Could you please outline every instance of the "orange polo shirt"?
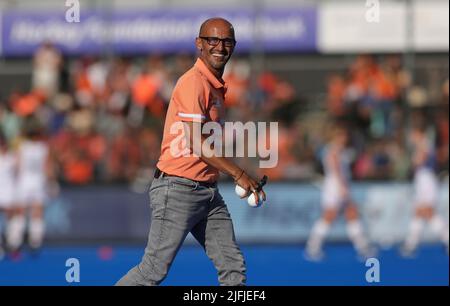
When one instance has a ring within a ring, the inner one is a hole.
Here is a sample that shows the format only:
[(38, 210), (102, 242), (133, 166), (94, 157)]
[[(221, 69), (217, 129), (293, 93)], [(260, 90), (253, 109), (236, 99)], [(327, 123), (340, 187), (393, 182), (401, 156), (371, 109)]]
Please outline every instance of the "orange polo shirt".
[(207, 182), (213, 182), (217, 180), (219, 175), (219, 171), (192, 154), (183, 141), (185, 134), (182, 128), (182, 121), (204, 122), (214, 121), (220, 123), (223, 116), (224, 109), (224, 98), (226, 91), (226, 85), (217, 79), (199, 57), (191, 69), (181, 76), (176, 85), (172, 94), (167, 113), (161, 147), (161, 154), (157, 166), (160, 170), (168, 174), (179, 176), (198, 181)]

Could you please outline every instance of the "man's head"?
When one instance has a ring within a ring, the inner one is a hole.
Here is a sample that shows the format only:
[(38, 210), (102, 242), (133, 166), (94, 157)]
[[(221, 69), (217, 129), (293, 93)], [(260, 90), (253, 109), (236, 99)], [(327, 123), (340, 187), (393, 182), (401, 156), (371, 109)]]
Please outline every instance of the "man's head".
[(411, 120), (412, 122), (409, 133), (409, 141), (413, 144), (420, 143), (422, 139), (426, 137), (427, 126), (427, 122), (425, 118), (422, 114), (418, 113), (414, 113)]
[(335, 132), (334, 135), (334, 142), (340, 146), (341, 147), (345, 147), (348, 145), (349, 139), (348, 131), (344, 128), (342, 127), (338, 127)]
[(350, 139), (349, 130), (346, 124), (341, 122), (335, 122), (330, 126), (328, 131), (329, 139), (331, 142), (341, 147), (346, 147), (349, 143)]
[(200, 57), (208, 67), (216, 76), (221, 77), (225, 66), (234, 51), (235, 43), (235, 38), (234, 29), (230, 22), (221, 18), (212, 18), (207, 20), (200, 26), (199, 37), (196, 38), (196, 46), (200, 53)]
[(413, 145), (420, 144), (423, 139), (426, 138), (426, 125), (422, 123), (418, 123), (420, 124), (413, 124), (413, 125), (410, 130), (409, 137), (409, 139), (410, 143), (415, 144)]

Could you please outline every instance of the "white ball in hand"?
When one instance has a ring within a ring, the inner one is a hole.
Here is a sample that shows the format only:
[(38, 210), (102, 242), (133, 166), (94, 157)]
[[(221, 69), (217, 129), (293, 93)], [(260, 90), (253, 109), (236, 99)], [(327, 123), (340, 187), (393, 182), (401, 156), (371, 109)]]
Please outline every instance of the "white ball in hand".
[(260, 207), (263, 203), (263, 196), (261, 192), (259, 192), (258, 194), (259, 200), (257, 204), (256, 201), (255, 196), (252, 192), (252, 195), (251, 193), (247, 200), (248, 204), (252, 207)]
[(236, 185), (235, 190), (236, 194), (241, 198), (247, 195), (247, 191), (245, 189), (238, 185)]

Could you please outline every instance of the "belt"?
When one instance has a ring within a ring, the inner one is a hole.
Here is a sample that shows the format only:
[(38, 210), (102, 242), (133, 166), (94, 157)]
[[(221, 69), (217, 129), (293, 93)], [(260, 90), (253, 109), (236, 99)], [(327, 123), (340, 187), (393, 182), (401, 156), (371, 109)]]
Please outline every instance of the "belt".
[(185, 177), (174, 175), (168, 174), (162, 171), (158, 168), (155, 169), (154, 178), (169, 177), (177, 177), (181, 178), (188, 179), (196, 183), (200, 186), (206, 187), (209, 188), (216, 188), (217, 186), (217, 182), (210, 182), (196, 181)]

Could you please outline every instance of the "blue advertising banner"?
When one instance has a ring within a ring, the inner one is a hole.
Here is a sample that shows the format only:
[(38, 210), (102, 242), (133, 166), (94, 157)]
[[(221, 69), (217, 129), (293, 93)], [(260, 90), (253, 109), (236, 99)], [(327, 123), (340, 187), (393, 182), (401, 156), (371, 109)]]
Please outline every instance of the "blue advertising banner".
[[(150, 206), (148, 194), (134, 192), (125, 186), (64, 188), (60, 196), (48, 203), (46, 211), (47, 235), (48, 240), (67, 242), (76, 241), (113, 241), (145, 243), (150, 225)], [(219, 188), (232, 217), (238, 241), (244, 243), (304, 243), (307, 238), (314, 223), (321, 214), (320, 196), (321, 190), (319, 185), (301, 183), (273, 183), (266, 186), (268, 201), (260, 208), (252, 208), (243, 200), (239, 199), (235, 193), (233, 184), (222, 183)], [(384, 247), (389, 247), (404, 240), (413, 212), (413, 194), (411, 185), (402, 183), (369, 184), (359, 183), (352, 186), (352, 195), (360, 210), (360, 215), (366, 232), (372, 242)], [(449, 209), (448, 180), (441, 184), (436, 211), (448, 222)], [(331, 241), (348, 241), (344, 220), (342, 216), (336, 221), (327, 239)], [(428, 228), (423, 238), (427, 241), (439, 241)], [(189, 236), (186, 243), (194, 243), (193, 237)]]
[(313, 6), (293, 9), (282, 9), (265, 11), (257, 15), (254, 11), (246, 10), (213, 11), (209, 10), (165, 10), (143, 11), (80, 11), (80, 22), (67, 22), (64, 11), (45, 11), (41, 12), (7, 11), (3, 12), (2, 21), (2, 52), (4, 56), (20, 56), (31, 55), (42, 42), (49, 41), (55, 43), (65, 54), (69, 55), (109, 53), (128, 54), (135, 54), (151, 52), (167, 53), (194, 52), (194, 40), (203, 21), (214, 16), (219, 16), (227, 19), (234, 25), (238, 44), (235, 52), (249, 52), (253, 50), (263, 50), (267, 52), (308, 51), (316, 50), (317, 11)]

